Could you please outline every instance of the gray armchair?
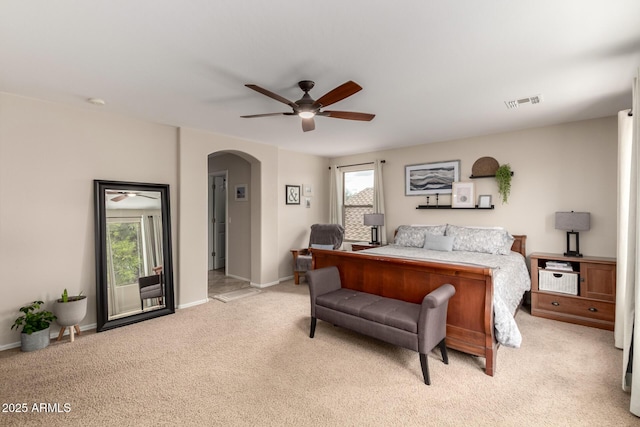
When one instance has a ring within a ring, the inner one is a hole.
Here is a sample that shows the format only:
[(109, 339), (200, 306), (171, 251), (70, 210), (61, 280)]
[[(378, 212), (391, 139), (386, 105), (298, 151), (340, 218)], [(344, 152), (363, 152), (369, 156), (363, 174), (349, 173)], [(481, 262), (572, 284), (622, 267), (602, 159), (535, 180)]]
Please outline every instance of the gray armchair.
[(307, 271), (312, 269), (312, 258), (310, 249), (316, 248), (321, 249), (337, 249), (341, 247), (344, 237), (344, 227), (338, 224), (313, 224), (311, 230), (308, 248), (296, 250), (291, 250), (293, 257), (293, 261), (294, 281), (296, 285), (299, 284), (300, 274), (304, 275)]
[(141, 303), (141, 310), (144, 310), (144, 302), (146, 299), (157, 298), (158, 300), (158, 304), (162, 306), (163, 300), (163, 293), (162, 274), (156, 274), (150, 276), (142, 277), (138, 278)]

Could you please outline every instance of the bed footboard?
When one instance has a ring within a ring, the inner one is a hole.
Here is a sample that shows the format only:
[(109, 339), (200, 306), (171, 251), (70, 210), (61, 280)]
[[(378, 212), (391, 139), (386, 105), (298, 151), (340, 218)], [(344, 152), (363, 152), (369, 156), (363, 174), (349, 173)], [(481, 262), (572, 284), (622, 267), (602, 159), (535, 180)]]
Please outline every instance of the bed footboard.
[(474, 266), (456, 265), (435, 262), (405, 259), (384, 256), (360, 254), (356, 252), (336, 251), (313, 249), (313, 269), (337, 265), (343, 287), (419, 304), (428, 293), (446, 283), (450, 283), (456, 288), (456, 292), (449, 302), (446, 338), (448, 347), (470, 354), (486, 358), (486, 375), (493, 376), (495, 370), (497, 345), (494, 335), (493, 312), (493, 291), (492, 272), (490, 268)]

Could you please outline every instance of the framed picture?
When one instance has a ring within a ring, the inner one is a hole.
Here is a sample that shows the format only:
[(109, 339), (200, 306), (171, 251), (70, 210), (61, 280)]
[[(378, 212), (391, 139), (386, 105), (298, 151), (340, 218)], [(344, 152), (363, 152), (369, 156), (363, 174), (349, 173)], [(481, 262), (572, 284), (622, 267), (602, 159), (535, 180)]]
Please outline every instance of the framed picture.
[(248, 186), (245, 184), (240, 184), (235, 186), (235, 200), (238, 201), (247, 201), (248, 199)]
[(310, 208), (311, 206), (311, 198), (309, 197), (305, 197), (305, 206), (306, 208)]
[(451, 199), (453, 208), (475, 208), (475, 196), (474, 192), (475, 188), (475, 184), (472, 182), (453, 182), (452, 185), (452, 197)]
[(289, 205), (299, 205), (300, 203), (300, 186), (298, 185), (287, 185), (285, 186), (286, 192), (286, 204)]
[(439, 162), (405, 166), (405, 195), (409, 196), (418, 195), (441, 194), (448, 194), (452, 193), (452, 183), (459, 181), (460, 173), (460, 160)]
[(309, 184), (304, 184), (303, 189), (304, 187), (304, 196), (312, 196), (312, 186)]
[(478, 199), (478, 208), (485, 209), (490, 209), (492, 204), (492, 196), (490, 195), (480, 195)]

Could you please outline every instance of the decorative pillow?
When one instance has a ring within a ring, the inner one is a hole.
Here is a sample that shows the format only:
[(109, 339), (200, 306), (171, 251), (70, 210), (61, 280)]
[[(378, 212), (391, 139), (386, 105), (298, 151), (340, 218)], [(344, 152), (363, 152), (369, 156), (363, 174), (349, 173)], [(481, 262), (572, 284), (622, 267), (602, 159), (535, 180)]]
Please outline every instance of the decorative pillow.
[(312, 244), (311, 247), (312, 249), (316, 249), (333, 250), (334, 248), (334, 246), (330, 244)]
[(428, 233), (425, 236), (424, 248), (433, 250), (442, 251), (452, 251), (454, 239), (452, 236), (445, 236), (435, 235)]
[(398, 228), (397, 233), (395, 237), (395, 244), (400, 246), (413, 247), (423, 247), (425, 239), (425, 231), (417, 227), (407, 226), (403, 225)]
[(453, 248), (454, 251), (467, 251), (493, 254), (506, 255), (510, 253), (514, 239), (505, 229), (499, 228), (485, 228), (461, 227), (447, 224), (446, 236), (454, 237)]
[[(424, 231), (425, 233), (429, 233), (433, 235), (437, 235), (444, 236), (445, 234), (446, 229), (447, 225), (443, 224), (444, 225), (415, 225), (407, 226), (405, 227), (410, 227), (416, 229), (420, 229)], [(404, 227), (406, 226), (402, 226), (400, 227)]]

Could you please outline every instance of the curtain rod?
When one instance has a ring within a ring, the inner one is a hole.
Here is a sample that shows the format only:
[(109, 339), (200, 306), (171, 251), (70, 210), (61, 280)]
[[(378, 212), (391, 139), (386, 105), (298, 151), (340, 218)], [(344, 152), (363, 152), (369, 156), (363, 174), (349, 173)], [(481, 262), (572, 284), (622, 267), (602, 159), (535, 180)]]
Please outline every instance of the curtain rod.
[[(342, 165), (337, 166), (338, 168), (355, 166), (366, 165), (370, 164), (374, 164), (376, 162), (370, 162), (360, 163), (356, 164)], [(386, 163), (386, 161), (384, 160), (379, 161), (382, 163)], [(331, 169), (330, 165), (327, 169)]]

